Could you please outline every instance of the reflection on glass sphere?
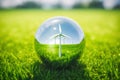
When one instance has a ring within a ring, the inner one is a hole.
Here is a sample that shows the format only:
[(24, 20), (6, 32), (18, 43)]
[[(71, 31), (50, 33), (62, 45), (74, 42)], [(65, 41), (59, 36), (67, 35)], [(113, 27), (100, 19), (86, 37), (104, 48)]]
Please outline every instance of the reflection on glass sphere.
[(69, 66), (68, 65), (75, 61), (80, 57), (83, 52), (83, 50), (85, 43), (84, 38), (84, 34), (82, 30), (78, 24), (74, 21), (68, 18), (64, 17), (54, 17), (52, 18), (51, 18), (44, 22), (40, 27), (37, 32), (35, 36), (35, 47), (36, 51), (38, 54), (38, 55), (43, 62), (44, 64), (54, 67), (59, 63), (58, 67), (64, 67), (65, 65)]

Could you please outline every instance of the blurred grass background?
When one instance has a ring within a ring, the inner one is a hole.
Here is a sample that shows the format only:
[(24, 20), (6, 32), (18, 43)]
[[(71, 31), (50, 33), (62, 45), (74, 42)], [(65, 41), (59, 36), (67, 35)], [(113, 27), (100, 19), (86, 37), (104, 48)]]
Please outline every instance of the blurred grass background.
[[(45, 11), (47, 10), (31, 9), (10, 9), (8, 10), (1, 10), (0, 13), (0, 79), (3, 80), (33, 80), (92, 80), (118, 80), (120, 79), (119, 74), (120, 76), (120, 21), (120, 11), (118, 10), (110, 10), (94, 9), (68, 10), (51, 10)], [(45, 69), (42, 64), (42, 63), (37, 56), (36, 52), (34, 48), (34, 39), (35, 33), (40, 25), (47, 19), (54, 16), (65, 16), (71, 18), (80, 24), (85, 34), (86, 44), (86, 46), (83, 54), (79, 61), (80, 64), (78, 64), (70, 69), (56, 70)]]

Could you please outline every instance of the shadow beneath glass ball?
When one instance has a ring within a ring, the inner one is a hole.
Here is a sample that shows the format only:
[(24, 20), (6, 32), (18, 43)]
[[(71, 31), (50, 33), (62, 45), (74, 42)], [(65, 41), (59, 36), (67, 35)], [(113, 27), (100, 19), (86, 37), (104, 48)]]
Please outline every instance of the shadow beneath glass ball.
[(37, 62), (34, 64), (33, 71), (33, 79), (36, 80), (91, 80), (91, 79), (87, 70), (86, 69), (86, 65), (80, 62), (74, 63), (74, 64), (69, 66), (69, 67), (64, 68), (52, 69), (54, 68), (49, 68), (49, 66), (47, 67), (43, 64), (39, 62)]

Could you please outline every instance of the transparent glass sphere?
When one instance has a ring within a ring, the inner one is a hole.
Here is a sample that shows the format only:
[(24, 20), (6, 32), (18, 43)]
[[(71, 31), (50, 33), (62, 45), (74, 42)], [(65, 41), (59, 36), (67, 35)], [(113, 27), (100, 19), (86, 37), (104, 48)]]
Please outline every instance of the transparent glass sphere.
[(42, 24), (38, 29), (35, 36), (35, 47), (36, 51), (38, 54), (38, 55), (43, 62), (44, 63), (47, 65), (54, 67), (55, 66), (59, 63), (58, 67), (62, 66), (63, 68), (63, 66), (71, 64), (71, 62), (75, 61), (80, 57), (83, 52), (83, 49), (85, 45), (84, 36), (84, 34), (79, 24), (78, 24), (73, 20), (69, 18), (58, 16), (59, 17), (54, 17), (49, 19)]

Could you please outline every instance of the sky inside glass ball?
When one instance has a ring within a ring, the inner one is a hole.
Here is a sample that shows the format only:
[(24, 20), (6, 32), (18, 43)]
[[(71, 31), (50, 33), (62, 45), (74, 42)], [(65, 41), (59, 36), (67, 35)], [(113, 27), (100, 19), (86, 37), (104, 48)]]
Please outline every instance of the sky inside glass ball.
[[(64, 36), (61, 36), (61, 44), (80, 44), (80, 43), (84, 38), (84, 34), (79, 24), (77, 23), (73, 20), (69, 18), (58, 16), (59, 17), (54, 17), (49, 19), (42, 24), (39, 28), (35, 36), (36, 40), (40, 43), (43, 44), (59, 44), (60, 42), (60, 34)], [(57, 34), (58, 36), (56, 36)], [(54, 37), (55, 36), (57, 37)]]

